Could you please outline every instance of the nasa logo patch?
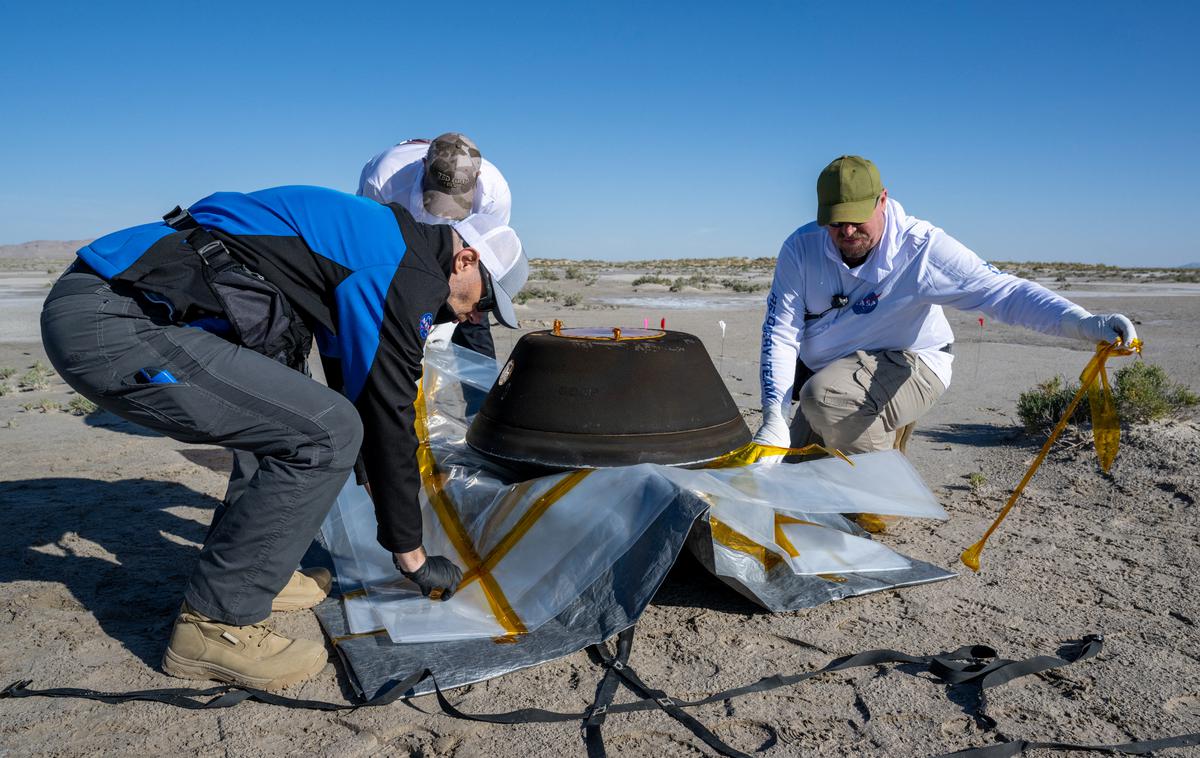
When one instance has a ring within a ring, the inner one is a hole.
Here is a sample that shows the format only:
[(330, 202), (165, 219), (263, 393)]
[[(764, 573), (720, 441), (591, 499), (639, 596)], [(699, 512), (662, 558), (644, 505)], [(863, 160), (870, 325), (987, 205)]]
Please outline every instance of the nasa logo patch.
[(419, 324), (419, 336), (422, 341), (426, 340), (433, 326), (433, 313), (427, 312), (420, 317)]
[(862, 298), (856, 303), (852, 307), (853, 312), (860, 315), (872, 312), (878, 306), (878, 297), (876, 293), (872, 292)]

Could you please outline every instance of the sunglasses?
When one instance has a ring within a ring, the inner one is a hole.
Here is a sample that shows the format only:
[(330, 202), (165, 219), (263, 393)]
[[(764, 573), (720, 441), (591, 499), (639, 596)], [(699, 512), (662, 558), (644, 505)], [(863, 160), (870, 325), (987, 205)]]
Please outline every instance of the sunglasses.
[(491, 275), (481, 261), (478, 264), (482, 289), (480, 298), (474, 309), (481, 313), (487, 313), (494, 310), (497, 305), (494, 288)]

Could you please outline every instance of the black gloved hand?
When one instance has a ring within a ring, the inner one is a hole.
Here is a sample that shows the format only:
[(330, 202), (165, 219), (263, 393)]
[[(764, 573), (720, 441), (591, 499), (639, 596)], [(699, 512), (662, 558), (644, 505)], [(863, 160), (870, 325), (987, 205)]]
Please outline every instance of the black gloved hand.
[(427, 597), (435, 590), (441, 590), (440, 600), (449, 600), (454, 595), (463, 576), (462, 570), (450, 560), (442, 556), (428, 556), (423, 564), (414, 571), (406, 571), (400, 567), (398, 561), (393, 560), (396, 567), (404, 576), (417, 584), (423, 595)]

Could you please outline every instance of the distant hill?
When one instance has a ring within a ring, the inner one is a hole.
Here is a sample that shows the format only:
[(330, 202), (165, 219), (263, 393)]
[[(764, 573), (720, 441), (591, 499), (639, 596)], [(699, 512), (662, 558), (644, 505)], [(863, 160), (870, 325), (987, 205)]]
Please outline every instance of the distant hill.
[(77, 250), (92, 241), (90, 240), (56, 241), (38, 240), (18, 244), (0, 245), (0, 259), (16, 259), (21, 260), (28, 259), (67, 260), (73, 258)]
[(1200, 262), (1189, 263), (1180, 265), (1179, 268), (1193, 269), (1200, 268)]

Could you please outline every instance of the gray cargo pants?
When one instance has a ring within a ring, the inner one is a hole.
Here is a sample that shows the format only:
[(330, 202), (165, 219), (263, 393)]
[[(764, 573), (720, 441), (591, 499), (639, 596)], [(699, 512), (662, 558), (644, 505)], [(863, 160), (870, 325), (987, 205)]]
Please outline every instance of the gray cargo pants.
[[(72, 388), (107, 411), (177, 440), (230, 447), (239, 459), (224, 507), (218, 509), (183, 598), (194, 610), (224, 623), (243, 625), (262, 621), (270, 614), (271, 602), (290, 578), (353, 467), (362, 439), (361, 420), (349, 399), (276, 361), (199, 329), (174, 325), (142, 306), (141, 301), (117, 293), (95, 273), (70, 270), (53, 286), (41, 314), (42, 339), (52, 365)], [(141, 372), (145, 368), (153, 375), (165, 370), (175, 379), (174, 383), (151, 383)]]
[(897, 432), (922, 416), (945, 391), (945, 387), (937, 376), (914, 352), (896, 350), (864, 352), (860, 351), (835, 361), (817, 372), (800, 388), (798, 409), (791, 427), (793, 447), (819, 442), (846, 453), (857, 453), (893, 449)]

